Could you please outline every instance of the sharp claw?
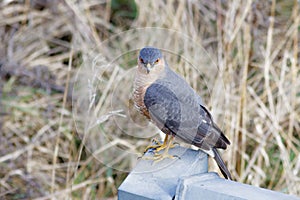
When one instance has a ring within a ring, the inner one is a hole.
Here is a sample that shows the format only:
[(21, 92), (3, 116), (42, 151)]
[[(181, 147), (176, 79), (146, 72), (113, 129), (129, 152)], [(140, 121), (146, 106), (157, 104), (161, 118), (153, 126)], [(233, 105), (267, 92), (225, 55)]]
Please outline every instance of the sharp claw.
[[(172, 159), (177, 158), (181, 159), (180, 158), (179, 156), (175, 155), (174, 156), (169, 154), (168, 153), (169, 148), (173, 148), (176, 145), (180, 145), (177, 143), (172, 143), (173, 139), (174, 141), (174, 135), (169, 141), (168, 139), (168, 135), (166, 135), (166, 137), (163, 143), (157, 139), (155, 138), (152, 139), (152, 143), (154, 143), (157, 145), (153, 145), (146, 147), (146, 148), (143, 155), (144, 156), (147, 151), (154, 153), (153, 157), (143, 157), (143, 159), (150, 160), (154, 160), (154, 163), (156, 163), (166, 158)], [(165, 150), (164, 153), (160, 154), (157, 153), (161, 151), (161, 150)]]
[(161, 146), (157, 145), (152, 145), (154, 146), (149, 146), (144, 150), (144, 154), (149, 151), (149, 152), (153, 152), (154, 151)]

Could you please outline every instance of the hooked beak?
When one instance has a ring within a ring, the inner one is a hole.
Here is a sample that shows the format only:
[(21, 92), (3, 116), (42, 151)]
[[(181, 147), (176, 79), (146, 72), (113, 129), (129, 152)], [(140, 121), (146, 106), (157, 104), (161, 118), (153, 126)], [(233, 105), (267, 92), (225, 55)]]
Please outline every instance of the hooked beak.
[(151, 64), (149, 63), (148, 62), (145, 66), (147, 74), (149, 74), (151, 68)]

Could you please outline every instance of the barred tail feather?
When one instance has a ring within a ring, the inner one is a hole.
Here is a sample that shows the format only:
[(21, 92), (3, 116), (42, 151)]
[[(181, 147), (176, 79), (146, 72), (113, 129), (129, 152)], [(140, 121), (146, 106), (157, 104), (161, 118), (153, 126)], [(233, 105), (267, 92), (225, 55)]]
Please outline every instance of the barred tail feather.
[(212, 149), (214, 153), (214, 158), (217, 163), (217, 164), (221, 171), (223, 175), (226, 179), (232, 180), (231, 174), (230, 173), (221, 157), (217, 149), (216, 148), (212, 148)]

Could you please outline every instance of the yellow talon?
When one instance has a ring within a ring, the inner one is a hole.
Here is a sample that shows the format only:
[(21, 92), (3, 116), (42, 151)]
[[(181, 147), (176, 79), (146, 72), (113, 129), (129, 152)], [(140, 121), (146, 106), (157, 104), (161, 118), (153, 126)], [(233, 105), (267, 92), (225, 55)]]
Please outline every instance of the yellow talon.
[[(162, 142), (156, 138), (152, 138), (152, 142), (156, 143), (157, 145), (161, 144), (160, 145), (164, 143), (160, 143)], [(167, 137), (167, 136), (166, 135), (166, 137)]]
[(166, 136), (163, 143), (161, 143), (158, 139), (154, 138), (153, 137), (152, 142), (153, 142), (157, 145), (151, 145), (147, 146), (145, 150), (144, 151), (145, 154), (149, 149), (154, 149), (154, 153), (155, 151), (156, 153), (164, 149), (166, 149), (167, 145), (170, 144), (170, 147), (168, 148), (174, 148), (175, 146), (176, 145), (172, 143), (173, 139), (171, 138), (169, 142), (168, 139), (168, 135), (166, 135)]
[[(174, 137), (173, 135), (169, 141), (168, 139), (168, 135), (166, 135), (166, 137), (163, 143), (161, 144), (150, 146), (147, 147), (145, 151), (146, 153), (148, 149), (155, 148), (155, 152), (154, 156), (150, 157), (151, 156), (143, 157), (142, 158), (142, 159), (149, 160), (154, 160), (155, 163), (159, 162), (166, 158), (172, 159), (177, 158), (179, 157), (175, 155), (171, 155), (168, 153), (169, 149), (174, 147), (175, 145), (173, 143)], [(162, 150), (165, 149), (165, 150), (162, 154), (156, 153)]]

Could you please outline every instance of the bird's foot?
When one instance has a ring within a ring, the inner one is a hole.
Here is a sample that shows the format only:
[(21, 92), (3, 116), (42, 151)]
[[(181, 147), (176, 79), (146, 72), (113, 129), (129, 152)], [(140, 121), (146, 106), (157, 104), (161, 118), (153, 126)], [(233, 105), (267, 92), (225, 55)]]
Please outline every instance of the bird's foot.
[[(147, 146), (145, 150), (144, 151), (144, 155), (148, 150), (153, 149), (154, 149), (155, 154), (156, 153), (167, 148), (167, 146), (168, 146), (166, 142), (163, 142), (163, 143), (159, 140), (157, 138), (153, 138), (152, 141), (152, 143), (155, 143), (155, 145), (151, 145)], [(176, 145), (180, 145), (179, 144), (175, 142), (176, 143), (172, 143), (169, 148), (174, 148)]]
[(149, 160), (153, 160), (155, 164), (156, 163), (157, 163), (163, 160), (169, 158), (167, 159), (172, 159), (179, 158), (180, 160), (180, 157), (176, 155), (171, 155), (167, 153), (169, 152), (165, 152), (161, 154), (157, 153), (156, 153), (152, 156), (143, 156), (142, 159)]
[(156, 144), (147, 146), (145, 150), (144, 151), (144, 155), (148, 150), (152, 149), (156, 150), (154, 151), (156, 152), (158, 148), (166, 148), (166, 144), (162, 143), (161, 141), (156, 138), (153, 138), (151, 142), (151, 143), (155, 143)]

